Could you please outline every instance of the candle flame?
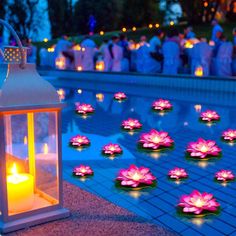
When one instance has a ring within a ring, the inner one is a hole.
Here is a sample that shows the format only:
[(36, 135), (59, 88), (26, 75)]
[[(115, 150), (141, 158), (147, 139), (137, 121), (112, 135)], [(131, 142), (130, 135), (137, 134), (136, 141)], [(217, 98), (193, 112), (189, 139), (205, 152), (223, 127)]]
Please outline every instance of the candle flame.
[(28, 142), (27, 137), (28, 136), (24, 136), (24, 145), (27, 145)]
[(142, 177), (139, 173), (135, 172), (135, 173), (132, 177), (133, 180), (137, 181), (141, 179)]
[(195, 76), (199, 76), (199, 77), (203, 76), (203, 68), (200, 66), (196, 68), (195, 72)]
[(43, 152), (44, 150), (44, 154), (48, 154), (48, 150), (49, 152), (48, 148), (48, 144), (46, 142), (44, 145)]
[(16, 163), (13, 163), (13, 165), (10, 171), (11, 174), (15, 176), (17, 176), (18, 173)]

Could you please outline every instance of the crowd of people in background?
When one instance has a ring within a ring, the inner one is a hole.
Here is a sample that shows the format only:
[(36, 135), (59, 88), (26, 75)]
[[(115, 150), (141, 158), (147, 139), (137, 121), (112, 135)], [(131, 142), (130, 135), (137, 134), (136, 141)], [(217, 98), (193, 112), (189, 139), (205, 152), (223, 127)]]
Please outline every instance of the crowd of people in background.
[[(62, 36), (58, 41), (53, 50), (54, 63), (58, 69), (73, 69), (87, 71), (124, 72), (134, 71), (142, 73), (161, 73), (174, 75), (179, 73), (184, 74), (192, 74), (198, 76), (218, 75), (219, 76), (230, 76), (236, 74), (236, 39), (236, 27), (233, 31), (233, 42), (228, 41), (225, 35), (223, 29), (220, 25), (217, 20), (212, 20), (212, 35), (209, 43), (205, 37), (197, 37), (192, 27), (188, 25), (182, 32), (171, 26), (166, 33), (161, 29), (157, 29), (154, 36), (148, 41), (145, 35), (141, 36), (139, 42), (135, 42), (132, 40), (128, 40), (125, 34), (113, 35), (110, 40), (105, 40), (99, 48), (90, 36), (86, 36), (82, 42), (78, 45), (68, 40), (67, 36)], [(46, 66), (47, 55), (47, 49), (41, 49), (40, 54), (40, 60), (41, 66)], [(33, 54), (33, 48), (30, 52)]]

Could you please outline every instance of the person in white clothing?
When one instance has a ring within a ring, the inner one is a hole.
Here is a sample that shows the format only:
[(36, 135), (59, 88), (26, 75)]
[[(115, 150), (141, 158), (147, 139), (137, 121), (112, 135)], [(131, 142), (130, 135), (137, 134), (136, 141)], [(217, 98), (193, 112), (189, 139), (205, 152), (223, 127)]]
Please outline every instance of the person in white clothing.
[(65, 51), (69, 50), (72, 45), (72, 43), (68, 41), (68, 37), (65, 35), (63, 35), (58, 41), (55, 48), (55, 57), (57, 57)]
[(119, 37), (115, 35), (115, 36), (112, 37), (112, 45), (111, 43), (108, 47), (110, 54), (112, 63), (111, 64), (111, 71), (115, 72), (119, 72), (122, 71), (122, 66), (123, 52), (123, 48), (118, 45), (119, 39)]
[(81, 43), (81, 46), (86, 48), (87, 47), (92, 48), (96, 48), (96, 45), (94, 41), (88, 36), (87, 35)]

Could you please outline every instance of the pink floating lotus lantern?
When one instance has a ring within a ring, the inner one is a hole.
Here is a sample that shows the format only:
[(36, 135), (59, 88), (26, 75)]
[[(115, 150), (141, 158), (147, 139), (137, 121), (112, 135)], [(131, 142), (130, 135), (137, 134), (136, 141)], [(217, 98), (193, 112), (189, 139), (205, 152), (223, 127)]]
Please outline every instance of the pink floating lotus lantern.
[(168, 175), (170, 179), (179, 180), (184, 179), (188, 177), (188, 175), (185, 169), (176, 167), (176, 168), (173, 169), (169, 171)]
[(93, 171), (90, 166), (81, 165), (79, 166), (74, 168), (73, 173), (74, 176), (82, 177), (89, 176), (93, 175)]
[(103, 154), (112, 156), (113, 155), (117, 155), (122, 153), (122, 149), (118, 144), (114, 144), (110, 143), (106, 145), (105, 145), (102, 150)]
[(94, 108), (89, 104), (84, 104), (76, 103), (76, 110), (78, 114), (85, 115), (90, 114), (94, 112)]
[(234, 173), (233, 175), (232, 171), (228, 170), (222, 170), (218, 171), (215, 175), (215, 179), (218, 181), (226, 182), (229, 181), (233, 181), (235, 178)]
[(142, 147), (142, 148), (154, 150), (158, 150), (159, 149), (173, 146), (174, 141), (171, 138), (168, 134), (167, 132), (161, 131), (160, 132), (154, 129), (147, 133), (145, 133), (140, 136), (139, 143)]
[(86, 136), (79, 135), (72, 137), (70, 140), (70, 144), (74, 147), (81, 147), (90, 145), (90, 141)]
[(190, 194), (188, 195), (184, 195), (180, 198), (180, 202), (178, 205), (182, 210), (183, 213), (188, 213), (196, 215), (198, 215), (211, 212), (213, 213), (218, 211), (220, 206), (220, 205), (213, 196), (212, 194), (206, 193), (200, 193), (199, 191), (195, 190)]
[(152, 174), (148, 168), (142, 167), (138, 167), (134, 165), (129, 165), (131, 166), (127, 169), (124, 169), (120, 170), (117, 178), (116, 179), (122, 187), (123, 186), (129, 187), (133, 188), (145, 186), (149, 186), (155, 184), (156, 177), (152, 175)]
[(236, 130), (231, 129), (227, 129), (229, 130), (223, 132), (222, 135), (223, 140), (226, 141), (231, 142), (236, 141)]
[(221, 149), (217, 146), (215, 141), (209, 140), (205, 140), (201, 138), (199, 138), (197, 142), (192, 142), (188, 144), (187, 151), (190, 155), (191, 157), (196, 158), (202, 159), (210, 157), (215, 157), (220, 155)]
[(127, 99), (127, 98), (126, 94), (122, 92), (119, 92), (114, 94), (114, 99), (119, 101), (123, 101), (123, 100)]
[(139, 121), (140, 120), (129, 118), (128, 120), (124, 120), (122, 123), (122, 128), (126, 130), (132, 130), (130, 131), (134, 130), (139, 129), (143, 126), (142, 125)]
[(207, 122), (211, 122), (218, 121), (220, 120), (220, 116), (218, 115), (216, 111), (208, 110), (206, 111), (201, 113), (200, 118), (202, 121)]
[(152, 109), (156, 111), (166, 111), (172, 109), (172, 105), (169, 100), (166, 100), (161, 99), (154, 101), (152, 105)]

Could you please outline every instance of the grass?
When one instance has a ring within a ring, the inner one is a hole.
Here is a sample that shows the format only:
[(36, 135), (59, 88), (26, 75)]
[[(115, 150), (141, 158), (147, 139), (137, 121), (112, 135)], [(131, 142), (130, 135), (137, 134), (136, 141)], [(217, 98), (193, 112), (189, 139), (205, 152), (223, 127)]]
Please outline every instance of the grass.
[[(132, 29), (126, 31), (125, 34), (127, 35), (128, 39), (132, 39), (136, 41), (140, 41), (139, 40), (142, 35), (146, 35), (148, 39), (149, 40), (154, 34), (156, 29), (154, 25), (153, 28), (140, 28), (135, 31), (130, 30)], [(211, 37), (212, 25), (203, 24), (201, 25), (197, 25), (193, 27), (197, 37), (204, 37), (208, 39), (212, 38)], [(123, 33), (120, 31), (113, 31), (111, 32), (107, 32), (106, 31), (104, 35), (95, 34), (91, 37), (95, 42), (97, 45), (101, 45), (104, 39), (110, 39), (112, 35)], [(235, 26), (235, 23), (230, 22), (230, 23), (221, 24), (224, 30), (225, 36), (230, 40), (232, 40), (233, 36), (232, 35), (232, 30)], [(56, 43), (58, 39), (53, 39), (47, 42), (41, 42), (33, 43), (39, 48), (43, 47), (47, 48), (55, 44), (57, 44)], [(79, 36), (70, 37), (69, 40), (79, 43), (83, 40), (84, 36), (83, 35)], [(171, 26), (163, 27), (161, 28), (166, 32), (171, 27), (175, 27), (179, 29), (179, 30), (183, 30), (185, 26), (183, 25), (179, 25), (175, 26)]]

